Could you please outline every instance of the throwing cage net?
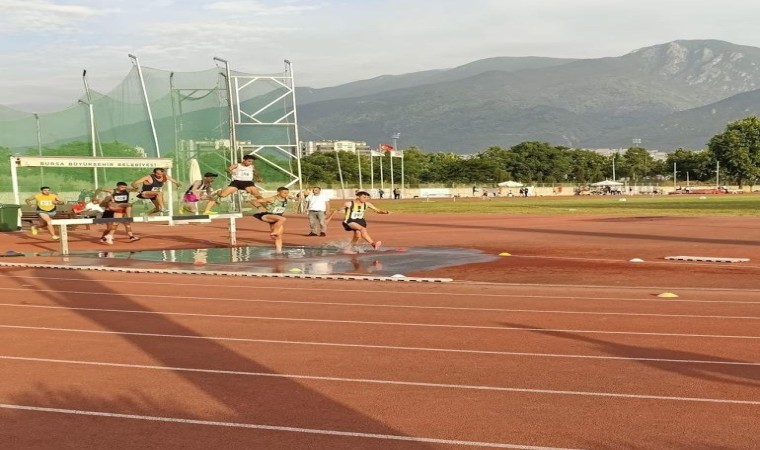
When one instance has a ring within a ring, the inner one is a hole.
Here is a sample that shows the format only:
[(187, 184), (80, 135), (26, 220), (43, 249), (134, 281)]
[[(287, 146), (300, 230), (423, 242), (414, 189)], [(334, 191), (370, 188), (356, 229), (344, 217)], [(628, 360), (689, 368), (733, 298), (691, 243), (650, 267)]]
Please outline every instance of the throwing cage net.
[[(175, 72), (133, 65), (132, 71), (109, 93), (90, 90), (85, 79), (85, 93), (76, 103), (60, 111), (36, 114), (0, 107), (0, 170), (9, 173), (9, 155), (31, 156), (171, 158), (174, 162), (173, 177), (186, 186), (200, 173), (211, 172), (218, 174), (217, 188), (223, 186), (228, 176), (225, 168), (252, 152), (259, 158), (255, 165), (264, 181), (260, 184), (264, 191), (273, 191), (281, 185), (300, 190), (300, 167), (293, 76), (289, 62), (282, 73), (259, 75), (231, 71), (225, 66), (198, 72)], [(19, 186), (22, 196), (36, 194), (42, 185), (49, 186), (56, 192), (65, 194), (66, 200), (76, 200), (97, 187), (111, 188), (119, 181), (131, 182), (147, 174), (146, 169), (90, 168), (19, 167)], [(4, 195), (12, 190), (8, 177), (0, 177), (0, 193)], [(9, 198), (1, 197), (0, 202), (8, 202)]]

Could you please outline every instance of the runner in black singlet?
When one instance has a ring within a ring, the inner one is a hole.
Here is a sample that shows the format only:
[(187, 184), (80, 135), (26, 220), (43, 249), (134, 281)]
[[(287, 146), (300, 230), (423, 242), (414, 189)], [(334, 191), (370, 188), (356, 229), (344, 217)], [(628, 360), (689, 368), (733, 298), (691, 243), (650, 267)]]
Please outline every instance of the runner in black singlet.
[(287, 209), (288, 201), (289, 189), (285, 187), (281, 187), (277, 189), (277, 194), (273, 197), (258, 199), (251, 203), (261, 211), (253, 215), (258, 219), (269, 224), (270, 228), (270, 236), (275, 242), (275, 249), (276, 253), (282, 253), (282, 236), (284, 232), (284, 225), (287, 219), (283, 215)]
[(178, 188), (180, 186), (178, 182), (166, 174), (164, 169), (160, 168), (155, 168), (152, 173), (133, 182), (132, 187), (140, 190), (137, 198), (150, 200), (154, 204), (154, 209), (148, 212), (149, 215), (157, 214), (162, 212), (164, 207), (164, 202), (162, 188), (166, 181), (171, 182)]

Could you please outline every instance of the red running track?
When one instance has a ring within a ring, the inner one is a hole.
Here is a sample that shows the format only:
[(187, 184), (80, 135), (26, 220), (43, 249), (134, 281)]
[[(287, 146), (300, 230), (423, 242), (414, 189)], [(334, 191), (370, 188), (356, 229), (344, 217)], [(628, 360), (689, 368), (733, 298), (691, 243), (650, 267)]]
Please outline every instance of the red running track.
[(679, 298), (665, 301), (654, 296), (652, 288), (575, 287), (461, 283), (427, 284), (271, 279), (248, 279), (5, 268), (0, 283), (0, 374), (0, 438), (8, 448), (63, 449), (101, 448), (378, 449), (517, 448), (705, 448), (748, 449), (760, 447), (760, 294), (752, 289), (679, 290)]

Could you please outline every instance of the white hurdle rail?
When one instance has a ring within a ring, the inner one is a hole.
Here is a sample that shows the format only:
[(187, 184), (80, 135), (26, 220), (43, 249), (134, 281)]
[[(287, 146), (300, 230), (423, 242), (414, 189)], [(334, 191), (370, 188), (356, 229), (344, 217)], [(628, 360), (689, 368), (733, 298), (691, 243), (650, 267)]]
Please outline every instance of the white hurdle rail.
[(236, 220), (243, 217), (242, 213), (236, 213), (232, 214), (204, 215), (170, 216), (152, 216), (132, 217), (110, 218), (92, 218), (70, 219), (55, 219), (51, 220), (51, 224), (60, 227), (60, 233), (61, 255), (69, 255), (68, 234), (68, 225), (74, 225), (99, 224), (112, 223), (139, 223), (162, 222), (174, 222), (175, 224), (188, 223), (208, 223), (215, 219), (228, 219), (229, 246), (233, 246), (237, 245), (236, 234)]

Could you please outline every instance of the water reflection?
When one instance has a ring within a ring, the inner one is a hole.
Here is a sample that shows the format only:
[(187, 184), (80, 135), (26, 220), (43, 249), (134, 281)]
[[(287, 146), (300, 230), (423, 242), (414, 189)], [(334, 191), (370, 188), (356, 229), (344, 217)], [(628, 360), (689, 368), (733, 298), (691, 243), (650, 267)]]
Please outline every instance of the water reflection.
[(189, 270), (328, 275), (335, 274), (372, 275), (386, 276), (472, 263), (488, 262), (497, 258), (476, 250), (453, 248), (392, 248), (377, 250), (368, 248), (357, 254), (344, 254), (342, 247), (328, 245), (318, 247), (296, 246), (283, 248), (283, 253), (277, 254), (272, 247), (256, 246), (225, 248), (183, 249), (129, 252), (100, 252), (96, 254), (78, 255), (83, 259), (96, 257), (102, 262), (107, 259), (107, 266), (156, 267)]

